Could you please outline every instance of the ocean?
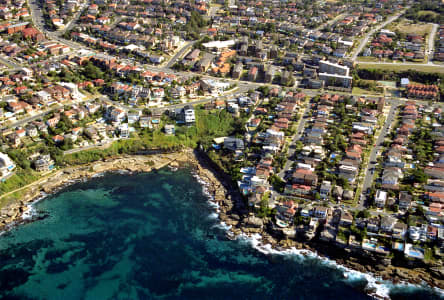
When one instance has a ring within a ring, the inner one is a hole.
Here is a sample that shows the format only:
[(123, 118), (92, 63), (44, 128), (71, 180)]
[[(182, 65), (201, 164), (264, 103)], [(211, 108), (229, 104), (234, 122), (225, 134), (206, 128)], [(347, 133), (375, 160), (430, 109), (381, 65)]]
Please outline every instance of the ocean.
[(322, 259), (314, 255), (303, 255), (297, 250), (280, 253), (266, 246), (260, 246), (254, 238), (241, 237), (230, 241), (226, 236), (226, 227), (219, 222), (215, 205), (211, 204), (202, 186), (189, 169), (184, 168), (175, 172), (165, 168), (156, 172), (135, 174), (117, 173), (107, 173), (84, 182), (76, 183), (34, 204), (35, 213), (47, 217), (34, 222), (18, 226), (0, 236), (0, 299), (250, 299), (372, 299), (364, 290), (370, 286), (380, 294), (396, 299), (439, 299), (441, 295), (429, 288), (404, 285), (376, 284), (371, 276), (347, 270), (326, 259)]

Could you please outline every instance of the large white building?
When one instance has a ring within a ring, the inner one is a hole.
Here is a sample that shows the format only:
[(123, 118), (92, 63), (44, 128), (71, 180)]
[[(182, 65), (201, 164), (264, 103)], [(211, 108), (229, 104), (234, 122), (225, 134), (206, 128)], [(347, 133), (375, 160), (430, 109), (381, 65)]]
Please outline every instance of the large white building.
[(230, 87), (230, 83), (228, 82), (223, 82), (211, 79), (203, 79), (200, 81), (201, 87), (201, 88), (204, 92), (208, 92), (214, 95), (220, 94), (226, 90)]
[(11, 159), (5, 154), (0, 152), (0, 179), (2, 179), (7, 176), (15, 169), (15, 165)]
[(351, 88), (353, 78), (350, 76), (341, 75), (324, 73), (320, 73), (319, 75), (319, 79), (323, 81), (325, 86), (340, 86), (348, 88)]
[(338, 74), (336, 75), (348, 76), (349, 74), (349, 67), (330, 62), (331, 61), (320, 61), (319, 64), (319, 73)]
[(195, 112), (194, 108), (190, 105), (186, 105), (185, 107), (176, 109), (174, 113), (175, 116), (177, 121), (189, 125), (194, 123), (195, 121)]
[(184, 107), (184, 120), (186, 124), (190, 124), (195, 122), (195, 112), (192, 106), (188, 105)]
[(218, 51), (219, 51), (222, 49), (224, 49), (229, 48), (234, 46), (236, 42), (235, 40), (228, 40), (224, 41), (213, 41), (206, 43), (205, 43), (201, 45), (207, 49), (214, 49)]

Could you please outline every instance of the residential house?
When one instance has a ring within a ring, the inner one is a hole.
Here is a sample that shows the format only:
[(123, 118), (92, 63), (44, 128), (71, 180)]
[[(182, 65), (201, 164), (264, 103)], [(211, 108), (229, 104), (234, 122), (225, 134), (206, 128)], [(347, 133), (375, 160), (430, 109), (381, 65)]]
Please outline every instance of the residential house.
[(352, 225), (353, 221), (353, 216), (350, 212), (346, 211), (342, 211), (339, 223), (342, 226), (348, 226)]
[(49, 154), (44, 154), (46, 155), (41, 154), (43, 155), (39, 155), (38, 157), (34, 162), (34, 166), (36, 170), (36, 171), (40, 172), (47, 171), (53, 169), (54, 165), (54, 161), (51, 158)]
[(379, 218), (375, 217), (368, 219), (367, 224), (367, 230), (373, 232), (378, 232), (379, 230)]
[(392, 235), (394, 238), (403, 239), (404, 239), (405, 235), (407, 232), (408, 226), (405, 224), (398, 221), (397, 221), (393, 227), (392, 231)]
[(384, 207), (387, 201), (387, 191), (377, 190), (375, 197), (375, 203), (377, 207), (382, 208)]
[(244, 148), (244, 142), (242, 139), (231, 137), (226, 137), (224, 140), (224, 148), (232, 151), (243, 150)]
[(302, 168), (298, 168), (294, 171), (293, 176), (293, 183), (306, 185), (311, 186), (316, 186), (318, 181), (318, 176), (315, 174), (313, 170), (306, 169)]
[(176, 109), (175, 114), (176, 120), (179, 120), (177, 121), (182, 122), (188, 125), (193, 124), (195, 121), (195, 113), (194, 108), (190, 105), (186, 105), (186, 106), (182, 108)]
[(312, 212), (314, 217), (321, 219), (326, 219), (328, 215), (329, 211), (329, 208), (320, 206), (315, 206), (317, 207), (314, 207)]
[(320, 195), (322, 199), (328, 199), (329, 195), (330, 197), (331, 188), (332, 190), (332, 185), (330, 181), (323, 181), (320, 188)]
[(170, 135), (174, 135), (175, 133), (175, 126), (172, 124), (166, 124), (164, 127), (165, 134)]
[(399, 194), (399, 209), (403, 210), (407, 210), (411, 207), (412, 201), (412, 195), (411, 195), (406, 191), (401, 191)]
[(397, 219), (391, 216), (383, 216), (382, 218), (381, 216), (381, 221), (380, 226), (381, 230), (388, 232), (392, 232), (393, 229), (395, 224), (397, 221)]
[(14, 162), (10, 159), (8, 155), (0, 152), (0, 177), (3, 178), (6, 176), (7, 176), (14, 170), (16, 166)]

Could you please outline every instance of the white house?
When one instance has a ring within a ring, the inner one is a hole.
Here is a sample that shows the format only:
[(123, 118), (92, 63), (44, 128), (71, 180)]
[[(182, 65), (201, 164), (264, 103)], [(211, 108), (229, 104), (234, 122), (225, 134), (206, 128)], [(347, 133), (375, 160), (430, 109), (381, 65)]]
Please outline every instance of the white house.
[(192, 106), (188, 105), (184, 107), (184, 111), (183, 112), (184, 116), (184, 120), (186, 124), (190, 124), (195, 122), (195, 112)]
[(376, 206), (380, 208), (384, 207), (387, 199), (387, 193), (386, 191), (378, 190), (376, 193), (375, 198), (375, 202)]
[(129, 111), (127, 114), (128, 123), (131, 124), (135, 123), (135, 122), (139, 121), (140, 115), (140, 111)]
[(13, 162), (9, 157), (9, 156), (5, 154), (0, 152), (0, 179), (4, 178), (4, 177), (9, 175), (15, 168), (15, 164)]
[(129, 127), (127, 123), (126, 123), (119, 125), (119, 129), (120, 137), (123, 138), (129, 138), (130, 134), (129, 129)]

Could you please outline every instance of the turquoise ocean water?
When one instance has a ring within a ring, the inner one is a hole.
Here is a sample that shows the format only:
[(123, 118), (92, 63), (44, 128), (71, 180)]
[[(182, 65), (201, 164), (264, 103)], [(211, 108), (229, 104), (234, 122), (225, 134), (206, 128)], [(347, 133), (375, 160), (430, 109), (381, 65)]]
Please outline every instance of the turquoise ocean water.
[[(371, 280), (362, 275), (346, 271), (330, 262), (314, 257), (291, 254), (283, 255), (255, 249), (251, 240), (241, 238), (233, 241), (226, 238), (224, 227), (220, 225), (214, 210), (201, 186), (188, 169), (181, 169), (176, 172), (164, 169), (157, 172), (136, 174), (109, 174), (67, 187), (35, 204), (36, 213), (49, 216), (41, 220), (20, 226), (0, 236), (0, 299), (243, 299), (371, 299), (363, 290)], [(377, 290), (396, 299), (439, 299), (441, 295), (429, 289), (401, 286), (379, 285)]]

